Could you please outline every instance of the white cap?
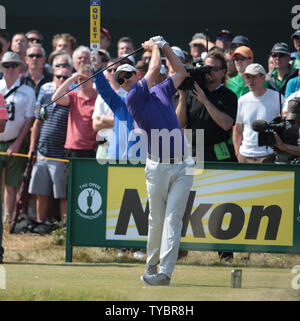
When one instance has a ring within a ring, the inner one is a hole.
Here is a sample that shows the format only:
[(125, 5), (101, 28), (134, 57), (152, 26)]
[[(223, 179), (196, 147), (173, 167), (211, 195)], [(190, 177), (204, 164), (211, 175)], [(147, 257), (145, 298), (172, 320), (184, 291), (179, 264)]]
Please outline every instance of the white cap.
[[(124, 54), (119, 58), (121, 58), (125, 57), (129, 60), (133, 63), (134, 66), (135, 64), (135, 59), (132, 55), (130, 56), (129, 56), (128, 55), (129, 54)], [(125, 56), (128, 56), (129, 57), (127, 57)]]
[(266, 72), (263, 66), (257, 63), (253, 63), (249, 65), (248, 65), (245, 70), (244, 75), (248, 74), (252, 75), (256, 75), (261, 74), (266, 75)]
[(180, 58), (184, 59), (185, 57), (184, 53), (183, 53), (182, 49), (176, 46), (172, 46), (171, 48), (176, 55)]
[(133, 66), (129, 64), (122, 64), (124, 65), (120, 65), (117, 69), (114, 75), (115, 82), (116, 81), (118, 81), (119, 76), (123, 71), (130, 72), (136, 72), (136, 68)]

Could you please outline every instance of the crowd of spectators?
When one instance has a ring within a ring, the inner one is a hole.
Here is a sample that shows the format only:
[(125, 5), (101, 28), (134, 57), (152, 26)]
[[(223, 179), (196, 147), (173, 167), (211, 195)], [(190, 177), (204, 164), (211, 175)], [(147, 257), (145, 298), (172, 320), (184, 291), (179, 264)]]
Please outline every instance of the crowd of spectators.
[[(107, 28), (101, 28), (101, 45), (96, 58), (87, 46), (79, 44), (74, 36), (68, 33), (54, 35), (52, 41), (52, 52), (46, 53), (43, 45), (45, 40), (41, 32), (36, 30), (10, 35), (4, 30), (0, 30), (0, 92), (5, 98), (8, 114), (8, 121), (4, 132), (0, 134), (0, 151), (8, 154), (0, 156), (0, 168), (3, 173), (4, 198), (3, 215), (4, 222), (10, 222), (15, 205), (17, 193), (26, 164), (26, 158), (11, 157), (11, 153), (33, 153), (38, 156), (33, 168), (29, 191), (35, 201), (36, 223), (29, 231), (42, 235), (50, 232), (55, 228), (54, 219), (65, 220), (67, 199), (66, 195), (67, 163), (41, 158), (48, 157), (63, 159), (70, 157), (83, 157), (119, 159), (128, 159), (131, 146), (142, 138), (124, 103), (131, 76), (143, 79), (151, 60), (151, 51), (145, 51), (139, 56), (133, 55), (116, 62), (136, 49), (134, 40), (127, 36), (112, 40)], [(274, 150), (257, 148), (257, 134), (251, 128), (250, 121), (257, 119), (271, 120), (281, 112), (286, 98), (300, 96), (300, 30), (296, 31), (283, 42), (274, 43), (273, 47), (266, 50), (265, 62), (258, 62), (251, 42), (245, 35), (234, 35), (224, 28), (212, 40), (202, 32), (196, 32), (183, 50), (171, 43), (174, 52), (186, 66), (209, 65), (211, 70), (206, 74), (203, 89), (196, 84), (194, 90), (178, 90), (173, 100), (181, 128), (204, 129), (205, 138), (204, 161), (254, 162), (274, 161)], [(163, 57), (159, 82), (173, 74), (167, 59)], [(60, 203), (60, 218), (53, 216), (53, 203), (57, 198)], [(97, 69), (107, 67), (113, 63), (111, 67), (83, 84)], [(117, 47), (117, 57), (112, 57), (110, 53), (115, 42)], [(140, 149), (139, 160), (148, 156)], [(45, 104), (49, 104), (53, 100), (57, 101), (44, 110)], [(70, 89), (74, 90), (61, 98)]]

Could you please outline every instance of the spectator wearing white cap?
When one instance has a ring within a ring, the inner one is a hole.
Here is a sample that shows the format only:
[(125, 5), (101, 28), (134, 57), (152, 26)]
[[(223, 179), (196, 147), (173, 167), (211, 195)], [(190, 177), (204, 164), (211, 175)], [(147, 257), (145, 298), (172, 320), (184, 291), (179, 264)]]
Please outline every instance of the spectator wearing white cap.
[[(258, 146), (258, 133), (252, 129), (252, 123), (257, 120), (263, 120), (269, 123), (280, 114), (280, 105), (277, 92), (269, 89), (265, 88), (264, 83), (266, 76), (265, 69), (260, 64), (254, 63), (249, 65), (248, 65), (243, 75), (249, 88), (250, 92), (242, 96), (238, 101), (238, 108), (235, 126), (233, 132), (233, 140), (236, 156), (239, 162), (250, 163), (273, 163), (275, 160), (274, 150), (270, 147), (262, 146)], [(285, 99), (282, 96), (282, 101)]]

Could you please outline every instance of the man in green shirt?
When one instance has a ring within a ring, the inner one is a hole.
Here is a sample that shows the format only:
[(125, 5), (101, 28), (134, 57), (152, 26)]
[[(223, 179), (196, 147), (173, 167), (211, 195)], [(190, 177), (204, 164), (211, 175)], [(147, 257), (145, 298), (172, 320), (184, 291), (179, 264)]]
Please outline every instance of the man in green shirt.
[(249, 90), (248, 85), (244, 83), (242, 76), (246, 68), (249, 64), (253, 63), (253, 58), (254, 58), (252, 50), (249, 47), (245, 46), (241, 46), (237, 48), (236, 48), (232, 55), (232, 58), (234, 62), (236, 69), (238, 72), (237, 76), (231, 78), (226, 81), (226, 87), (234, 92), (237, 96), (239, 98), (243, 95), (249, 92)]

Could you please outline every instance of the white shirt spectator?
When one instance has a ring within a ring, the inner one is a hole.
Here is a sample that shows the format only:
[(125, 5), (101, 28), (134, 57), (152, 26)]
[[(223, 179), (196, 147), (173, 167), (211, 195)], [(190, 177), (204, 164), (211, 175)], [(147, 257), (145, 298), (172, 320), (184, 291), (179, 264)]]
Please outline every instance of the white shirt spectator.
[(20, 85), (20, 78), (17, 79), (10, 89), (7, 88), (6, 82), (4, 78), (0, 80), (0, 92), (3, 96), (15, 87), (21, 86), (9, 96), (6, 100), (6, 104), (12, 103), (15, 105), (14, 120), (8, 120), (4, 132), (0, 134), (0, 141), (9, 141), (17, 138), (19, 135), (25, 123), (27, 118), (31, 118), (34, 117), (34, 110), (36, 103), (35, 93), (32, 88), (24, 84)]
[[(258, 97), (254, 96), (252, 92), (250, 92), (242, 96), (238, 101), (238, 108), (236, 120), (236, 124), (243, 124), (243, 140), (239, 150), (240, 154), (246, 157), (261, 157), (269, 155), (274, 153), (273, 149), (269, 147), (263, 146), (258, 146), (258, 133), (252, 129), (252, 123), (257, 120), (264, 120), (268, 123), (272, 121), (276, 117), (280, 115), (280, 108), (278, 92), (268, 89), (267, 89), (264, 95)], [(284, 98), (282, 95), (282, 102), (284, 102)]]

